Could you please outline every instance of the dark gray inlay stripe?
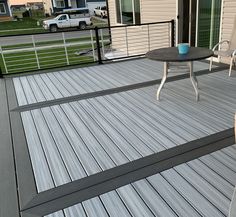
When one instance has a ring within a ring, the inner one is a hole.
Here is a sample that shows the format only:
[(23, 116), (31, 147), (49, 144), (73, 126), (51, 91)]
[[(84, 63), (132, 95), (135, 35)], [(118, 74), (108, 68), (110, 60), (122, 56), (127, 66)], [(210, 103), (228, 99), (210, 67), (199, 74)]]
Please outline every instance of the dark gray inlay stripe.
[[(51, 100), (40, 102), (30, 104), (16, 107), (11, 109), (11, 111), (18, 112), (28, 111), (30, 110), (42, 108), (71, 102), (76, 101), (102, 96), (108, 95), (121, 92), (142, 88), (158, 84), (161, 82), (161, 79), (155, 79), (157, 80), (153, 80), (145, 82), (138, 83), (110, 89), (93, 92), (82, 94), (66, 97)], [(216, 72), (226, 69), (226, 67), (219, 67), (212, 69), (212, 71), (206, 70), (202, 70), (194, 73), (198, 76), (199, 76)], [(189, 74), (188, 73), (170, 77), (168, 77), (166, 82), (170, 82), (179, 80), (189, 78)]]
[[(19, 198), (20, 208), (26, 205), (37, 193), (34, 177), (33, 171), (29, 154), (23, 126), (21, 118), (20, 113), (10, 113), (10, 119), (12, 131), (13, 147), (14, 147), (16, 167), (17, 182), (19, 194)], [(15, 93), (14, 85), (12, 79), (6, 79), (6, 86), (8, 95), (9, 109), (13, 108), (17, 105), (17, 101)]]
[(0, 217), (19, 217), (18, 197), (17, 192), (17, 185), (15, 173), (14, 152), (13, 153), (12, 141), (11, 128), (9, 118), (8, 102), (7, 97), (5, 83), (5, 79), (0, 79), (0, 137), (1, 138), (0, 145)]
[(65, 208), (76, 204), (94, 197), (133, 182), (168, 169), (178, 165), (197, 158), (207, 154), (234, 144), (234, 132), (233, 128), (229, 129), (188, 143), (151, 155), (117, 167), (108, 170), (58, 187), (41, 193), (39, 194), (21, 210), (24, 212), (40, 215), (45, 215)]

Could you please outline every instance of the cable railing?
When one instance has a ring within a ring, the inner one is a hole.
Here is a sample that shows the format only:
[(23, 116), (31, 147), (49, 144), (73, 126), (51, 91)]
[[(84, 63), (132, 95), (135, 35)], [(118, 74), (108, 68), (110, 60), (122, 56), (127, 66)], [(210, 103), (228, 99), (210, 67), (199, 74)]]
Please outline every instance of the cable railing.
[(57, 68), (74, 65), (95, 64), (101, 64), (108, 61), (114, 61), (143, 56), (149, 51), (153, 49), (170, 46), (174, 46), (174, 20), (167, 21), (152, 23), (148, 23), (137, 25), (126, 25), (107, 27), (96, 27), (92, 29), (78, 30), (74, 30), (52, 33), (43, 33), (31, 34), (0, 36), (0, 76), (16, 73), (34, 72), (39, 70)]

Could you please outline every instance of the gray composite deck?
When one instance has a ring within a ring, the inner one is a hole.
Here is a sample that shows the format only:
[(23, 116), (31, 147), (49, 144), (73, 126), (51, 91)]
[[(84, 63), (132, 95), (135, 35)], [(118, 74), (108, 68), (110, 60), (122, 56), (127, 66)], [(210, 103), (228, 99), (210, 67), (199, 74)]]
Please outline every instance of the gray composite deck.
[[(17, 95), (19, 106), (50, 100), (82, 94), (120, 87), (162, 78), (163, 67), (163, 63), (146, 59), (140, 59), (136, 60), (128, 61), (104, 65), (88, 67), (76, 69), (36, 75), (19, 77), (13, 79)], [(209, 64), (201, 62), (196, 62), (194, 65), (194, 70), (197, 71), (208, 69)], [(177, 75), (175, 73), (170, 73), (169, 77)]]
[[(96, 96), (96, 92), (156, 80), (162, 77), (162, 63), (144, 59), (137, 59), (123, 62), (43, 74), (23, 76), (12, 78), (19, 108), (14, 108), (10, 114), (19, 114), (23, 127), (33, 171), (37, 193), (42, 195), (46, 191), (112, 169), (161, 152), (164, 153), (174, 147), (180, 147), (188, 142), (198, 140), (233, 127), (233, 118), (236, 107), (236, 77), (229, 78), (226, 70), (216, 72), (199, 76), (200, 96), (200, 101), (196, 102), (193, 88), (189, 79), (184, 78), (167, 83), (162, 91), (160, 103), (156, 99), (156, 90), (158, 85), (147, 85), (143, 87), (133, 87), (128, 91), (108, 92), (102, 96)], [(131, 184), (50, 215), (50, 217), (105, 216), (216, 216), (226, 216), (235, 181), (236, 147), (232, 146), (153, 176)], [(95, 93), (82, 100), (69, 100), (65, 98), (88, 93)], [(201, 62), (196, 62), (194, 71), (204, 70), (208, 68), (208, 64)], [(22, 106), (26, 106), (23, 110), (18, 109)], [(47, 103), (55, 100), (54, 104)], [(169, 76), (177, 76), (173, 73)]]
[[(153, 86), (105, 96), (38, 109), (22, 112), (21, 115), (25, 131), (36, 180), (37, 187), (39, 192), (91, 175), (164, 150), (225, 130), (234, 126), (232, 122), (236, 107), (236, 97), (235, 93), (236, 87), (235, 78), (228, 78), (226, 73), (218, 72), (213, 74), (200, 76), (199, 81), (201, 92), (200, 102), (195, 101), (194, 92), (189, 79), (185, 79), (168, 83), (162, 94), (162, 100), (158, 102), (155, 95), (157, 85)], [(37, 95), (26, 95), (24, 101), (37, 101), (37, 97), (44, 97), (39, 91)]]
[(135, 182), (99, 196), (83, 202), (74, 206), (47, 216), (50, 217), (69, 217), (73, 216), (102, 217), (108, 216), (117, 217), (130, 217), (153, 216), (170, 217), (174, 216), (187, 217), (199, 217), (201, 216), (208, 217), (212, 216), (219, 217), (227, 216), (231, 199), (236, 181), (236, 145), (234, 145), (201, 157), (192, 161), (182, 164), (173, 168), (139, 181)]

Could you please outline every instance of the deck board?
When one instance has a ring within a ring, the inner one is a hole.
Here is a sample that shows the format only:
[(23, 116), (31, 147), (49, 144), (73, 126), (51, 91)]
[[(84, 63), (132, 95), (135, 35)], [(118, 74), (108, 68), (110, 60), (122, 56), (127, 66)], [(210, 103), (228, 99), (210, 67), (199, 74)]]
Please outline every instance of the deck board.
[[(37, 90), (36, 90), (30, 86), (34, 86), (33, 81), (34, 79), (38, 84), (38, 90), (42, 92), (46, 96), (46, 99), (38, 98), (38, 102), (55, 99), (62, 98), (64, 92), (64, 96), (71, 96), (86, 93), (128, 85), (162, 78), (163, 63), (146, 59), (141, 59), (137, 60), (127, 61), (124, 62), (99, 66), (88, 67), (56, 72), (37, 75), (32, 75), (25, 77), (19, 77), (13, 79), (18, 97), (18, 102), (20, 106), (30, 104), (34, 102), (33, 95), (37, 95)], [(208, 68), (208, 63), (198, 62), (194, 66), (194, 70), (198, 71)], [(98, 86), (96, 88), (92, 85), (93, 81), (98, 82)], [(29, 98), (28, 102), (24, 101), (24, 93)], [(175, 76), (177, 73), (172, 73), (168, 76)]]
[[(185, 143), (191, 141), (225, 130), (232, 127), (233, 114), (236, 108), (235, 99), (236, 99), (235, 92), (236, 88), (235, 79), (227, 80), (224, 73), (218, 72), (211, 75), (204, 75), (199, 78), (201, 86), (201, 98), (199, 102), (195, 101), (194, 94), (187, 90), (192, 87), (189, 79), (185, 79), (168, 83), (163, 91), (162, 99), (160, 102), (156, 101), (155, 96), (156, 85), (152, 86), (100, 97), (43, 108), (30, 111), (22, 112), (23, 123), (26, 129), (26, 135), (33, 134), (40, 142), (43, 165), (48, 165), (48, 169), (55, 186), (58, 186), (126, 163)], [(26, 94), (24, 101), (30, 101), (34, 102), (46, 97), (41, 92), (35, 95)], [(216, 88), (220, 85), (224, 85), (224, 81), (230, 84), (230, 89), (222, 94), (221, 88)], [(28, 142), (33, 156), (38, 146), (34, 151), (33, 139), (28, 138)], [(39, 192), (48, 189), (45, 184), (45, 180), (40, 179), (42, 183), (39, 188)], [(39, 170), (39, 175), (44, 171), (35, 164), (34, 167), (35, 171)], [(96, 86), (90, 79), (88, 86)], [(63, 97), (67, 95), (67, 92), (61, 91)], [(221, 82), (218, 78), (219, 75), (223, 76)], [(229, 160), (224, 163), (232, 163)], [(208, 93), (212, 89), (215, 91)]]
[[(200, 102), (195, 102), (195, 94), (189, 79), (184, 79), (167, 83), (161, 94), (161, 102), (156, 101), (156, 93), (157, 85), (125, 91), (118, 93), (36, 109), (21, 112), (22, 119), (36, 181), (38, 193), (124, 164), (183, 144), (231, 128), (233, 124), (233, 118), (236, 107), (236, 88), (235, 77), (228, 78), (226, 70), (211, 74), (199, 76), (200, 96)], [(227, 212), (234, 185), (236, 184), (236, 170), (235, 147), (230, 147), (200, 158), (140, 181), (131, 184), (48, 216), (53, 217), (102, 216), (131, 216), (135, 217), (144, 216), (227, 216)], [(162, 64), (144, 59), (92, 67), (13, 78), (19, 106), (81, 94), (93, 92), (157, 79), (162, 77)], [(206, 69), (209, 64), (199, 63), (194, 66), (196, 70)]]
[[(228, 211), (236, 180), (231, 184), (226, 181), (226, 177), (230, 174), (226, 173), (223, 176), (215, 172), (214, 166), (209, 165), (202, 163), (203, 158), (211, 160), (212, 154), (220, 157), (223, 152), (226, 152), (236, 147), (236, 145), (234, 145), (204, 156), (189, 162), (180, 165), (168, 170), (122, 187), (68, 208), (64, 210), (66, 214), (65, 217), (72, 217), (79, 215), (84, 216), (86, 211), (87, 217), (92, 217), (96, 213), (96, 217), (108, 216), (117, 217), (122, 215), (126, 217), (153, 216), (169, 217), (176, 216), (183, 217), (191, 216), (195, 217), (206, 216), (213, 216), (211, 215), (222, 217), (228, 215)], [(220, 167), (224, 164), (216, 159), (215, 165)], [(227, 191), (228, 197), (222, 192)], [(236, 156), (234, 156), (233, 161), (236, 162)], [(222, 183), (221, 187), (219, 187), (219, 183)], [(68, 215), (69, 212), (75, 214)], [(217, 180), (221, 180), (218, 184)], [(80, 208), (84, 206), (84, 210)]]

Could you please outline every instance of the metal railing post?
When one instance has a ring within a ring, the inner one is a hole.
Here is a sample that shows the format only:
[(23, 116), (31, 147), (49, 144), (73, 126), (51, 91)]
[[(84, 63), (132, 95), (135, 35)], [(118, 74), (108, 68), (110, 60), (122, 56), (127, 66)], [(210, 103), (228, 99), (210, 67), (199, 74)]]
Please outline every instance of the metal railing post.
[(149, 24), (147, 25), (148, 35), (148, 49), (150, 52), (150, 33)]
[[(6, 64), (3, 52), (1, 45), (0, 47), (0, 51), (2, 58), (3, 63), (5, 68), (6, 73), (8, 73), (7, 65)], [(2, 70), (1, 73), (2, 75)]]
[(95, 52), (94, 46), (93, 35), (93, 30), (90, 30), (91, 42), (93, 55), (94, 61), (96, 61)]
[(127, 27), (125, 27), (125, 32), (126, 42), (127, 56), (129, 56), (129, 49), (128, 44), (128, 40)]
[(70, 65), (69, 61), (67, 48), (66, 43), (64, 32), (62, 32), (62, 35), (64, 47), (66, 56), (67, 65)]
[(99, 36), (98, 27), (97, 26), (94, 28), (95, 32), (95, 36), (97, 49), (98, 63), (101, 64), (103, 63), (102, 60), (100, 47), (100, 43)]
[(101, 28), (100, 31), (100, 32), (102, 44), (102, 49), (103, 59), (105, 55), (104, 44), (103, 32)]
[(175, 45), (175, 29), (174, 24), (175, 26), (175, 20), (172, 19), (171, 22), (171, 47), (174, 47)]
[(2, 68), (0, 64), (0, 79), (3, 78)]
[(37, 63), (38, 69), (40, 69), (40, 65), (38, 56), (36, 47), (34, 37), (33, 35), (31, 36), (34, 49), (35, 53), (35, 55)]

